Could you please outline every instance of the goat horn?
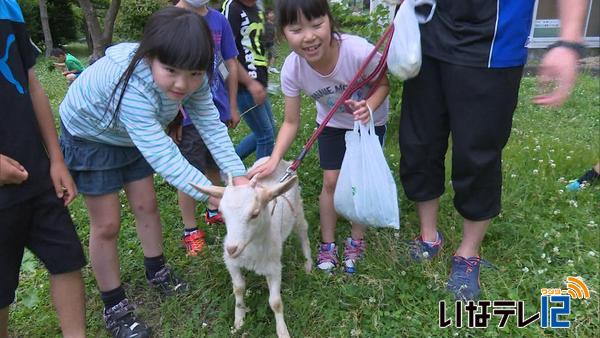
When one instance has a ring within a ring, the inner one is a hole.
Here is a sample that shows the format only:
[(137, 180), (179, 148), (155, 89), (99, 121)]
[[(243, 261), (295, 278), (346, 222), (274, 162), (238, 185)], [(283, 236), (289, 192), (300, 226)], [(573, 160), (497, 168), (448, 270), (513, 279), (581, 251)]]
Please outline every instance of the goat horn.
[(260, 175), (256, 175), (253, 177), (252, 178), (249, 183), (250, 187), (254, 188), (256, 186), (258, 177)]

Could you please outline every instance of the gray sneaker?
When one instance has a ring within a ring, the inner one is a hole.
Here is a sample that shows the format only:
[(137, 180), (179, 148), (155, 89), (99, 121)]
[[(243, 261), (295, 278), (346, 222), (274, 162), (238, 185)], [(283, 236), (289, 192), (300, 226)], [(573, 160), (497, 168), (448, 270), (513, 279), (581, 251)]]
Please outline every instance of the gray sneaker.
[(188, 286), (187, 284), (176, 277), (169, 267), (166, 265), (156, 273), (153, 278), (148, 279), (148, 283), (154, 288), (164, 295), (168, 296), (179, 293), (182, 293), (186, 291)]
[(134, 311), (135, 307), (126, 299), (121, 301), (121, 302), (109, 309), (105, 309), (103, 316), (106, 328), (114, 338), (146, 338), (151, 336), (151, 329), (145, 325), (142, 321), (136, 318)]

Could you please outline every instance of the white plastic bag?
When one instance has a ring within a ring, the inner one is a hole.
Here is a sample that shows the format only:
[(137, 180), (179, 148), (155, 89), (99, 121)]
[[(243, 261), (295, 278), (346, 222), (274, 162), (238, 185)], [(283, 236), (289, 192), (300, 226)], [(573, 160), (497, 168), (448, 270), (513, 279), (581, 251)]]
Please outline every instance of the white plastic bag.
[(355, 121), (354, 130), (346, 132), (345, 138), (346, 142), (346, 150), (334, 194), (334, 203), (337, 213), (353, 223), (377, 227), (391, 227), (399, 230), (399, 212), (396, 185), (385, 158), (371, 117), (367, 127)]
[[(422, 60), (419, 23), (425, 23), (431, 20), (435, 9), (436, 4), (435, 0), (404, 0), (399, 9), (393, 21), (394, 27), (394, 32), (390, 44), (389, 52), (387, 58), (387, 65), (390, 72), (401, 80), (406, 80), (415, 77), (419, 72)], [(428, 16), (423, 16), (416, 13), (415, 8), (419, 6), (430, 6), (431, 8)]]

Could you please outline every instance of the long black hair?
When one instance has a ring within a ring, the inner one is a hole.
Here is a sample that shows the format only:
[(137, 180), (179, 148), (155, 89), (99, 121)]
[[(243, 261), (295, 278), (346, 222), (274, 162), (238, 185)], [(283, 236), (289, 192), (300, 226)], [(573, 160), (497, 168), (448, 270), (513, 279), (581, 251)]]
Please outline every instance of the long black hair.
[(327, 0), (279, 0), (277, 3), (277, 23), (280, 33), (283, 33), (283, 28), (288, 25), (295, 24), (299, 22), (301, 14), (305, 16), (307, 20), (312, 20), (326, 15), (329, 18), (331, 30), (331, 44), (337, 36), (339, 40), (339, 32), (336, 21), (333, 17)]
[(121, 87), (117, 104), (112, 114), (111, 124), (117, 121), (122, 100), (128, 83), (138, 64), (146, 58), (151, 59), (157, 58), (162, 63), (171, 67), (185, 70), (200, 71), (205, 71), (210, 79), (213, 70), (214, 54), (214, 44), (210, 30), (206, 22), (200, 15), (185, 9), (174, 7), (168, 7), (157, 11), (149, 19), (144, 28), (142, 39), (126, 70), (121, 76), (111, 94), (108, 107), (113, 103), (117, 92)]

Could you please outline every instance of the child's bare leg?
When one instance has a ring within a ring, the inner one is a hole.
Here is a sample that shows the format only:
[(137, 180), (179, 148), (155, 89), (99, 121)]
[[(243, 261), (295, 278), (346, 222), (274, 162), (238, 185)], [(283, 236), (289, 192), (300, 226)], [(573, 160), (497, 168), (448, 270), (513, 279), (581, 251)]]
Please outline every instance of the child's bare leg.
[[(221, 179), (219, 173), (220, 172), (216, 169), (208, 168), (210, 169), (205, 170), (205, 174), (212, 184), (216, 186), (221, 186), (222, 184)], [(207, 202), (207, 205), (209, 209), (215, 209), (219, 206), (214, 205), (211, 203)]]
[(439, 206), (439, 198), (423, 202), (418, 202), (416, 203), (418, 218), (419, 216), (420, 227), (422, 240), (430, 242), (435, 242), (437, 239), (437, 221)]
[(193, 198), (186, 194), (178, 190), (178, 202), (182, 217), (185, 229), (191, 229), (197, 227), (196, 222), (195, 212), (196, 206), (196, 202)]
[(460, 246), (456, 251), (455, 256), (461, 256), (466, 258), (479, 256), (480, 246), (483, 240), (491, 220), (475, 221), (464, 219), (463, 230), (463, 237)]
[(119, 261), (117, 249), (117, 240), (120, 228), (120, 205), (118, 193), (105, 194), (107, 195), (95, 196), (85, 195), (85, 199), (90, 219), (90, 233), (89, 248), (91, 265), (95, 275), (99, 290), (104, 292), (115, 289), (121, 285), (120, 278)]
[(352, 223), (351, 226), (351, 238), (354, 240), (360, 240), (364, 239), (364, 234), (365, 226), (361, 224)]
[(595, 172), (598, 174), (600, 174), (600, 162), (599, 162), (593, 167)]
[(153, 175), (147, 177), (130, 183), (125, 186), (125, 191), (131, 208), (135, 216), (137, 233), (141, 243), (143, 251), (145, 257), (156, 257), (163, 254), (162, 239), (162, 228), (153, 183)]
[(8, 338), (8, 305), (7, 307), (0, 309), (0, 338)]
[(85, 337), (85, 305), (84, 286), (80, 270), (63, 274), (51, 275), (50, 277), (51, 293), (52, 301), (56, 310), (63, 336), (64, 337)]
[(324, 170), (323, 175), (323, 185), (321, 193), (319, 197), (321, 240), (325, 243), (330, 243), (335, 241), (335, 231), (337, 219), (337, 214), (334, 207), (334, 201), (333, 199), (336, 185), (339, 174), (339, 170)]

